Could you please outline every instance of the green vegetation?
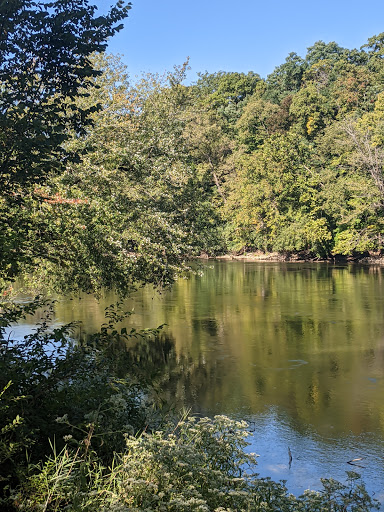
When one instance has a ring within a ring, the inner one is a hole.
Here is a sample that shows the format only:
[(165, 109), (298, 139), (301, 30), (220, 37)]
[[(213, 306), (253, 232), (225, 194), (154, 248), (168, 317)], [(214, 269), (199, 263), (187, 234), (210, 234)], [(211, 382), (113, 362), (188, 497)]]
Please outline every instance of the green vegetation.
[[(203, 252), (211, 255), (231, 251), (272, 251), (321, 258), (382, 253), (383, 193), (383, 90), (382, 35), (372, 39), (360, 50), (347, 50), (334, 43), (315, 42), (304, 59), (293, 54), (264, 81), (255, 73), (203, 73), (194, 85), (183, 86), (187, 62), (164, 77), (149, 75), (132, 84), (120, 59), (102, 54), (105, 38), (118, 29), (114, 24), (126, 14), (126, 8), (118, 5), (108, 17), (92, 19), (92, 8), (87, 15), (87, 25), (77, 32), (74, 42), (54, 20), (66, 18), (65, 3), (50, 11), (31, 14), (32, 5), (22, 1), (12, 14), (7, 11), (9, 27), (2, 49), (1, 77), (2, 169), (0, 187), (1, 278), (5, 280), (39, 269), (39, 276), (59, 289), (79, 289), (96, 292), (103, 287), (118, 288), (124, 294), (139, 284), (169, 285), (189, 268), (188, 261)], [(84, 43), (91, 30), (98, 31), (89, 44)], [(49, 43), (53, 37), (60, 38), (61, 46)], [(105, 33), (96, 29), (103, 22), (106, 26)], [(80, 24), (82, 13), (80, 6), (76, 23)]]
[[(383, 119), (381, 115), (383, 66), (380, 57), (383, 35), (372, 39), (360, 50), (347, 50), (334, 43), (316, 42), (303, 59), (293, 54), (264, 81), (259, 81), (252, 94), (246, 94), (236, 106), (237, 119), (226, 120), (225, 129), (232, 132), (235, 142), (231, 151), (223, 160), (221, 167), (227, 170), (222, 184), (223, 200), (220, 209), (225, 225), (226, 248), (238, 251), (251, 250), (274, 251), (285, 253), (302, 253), (308, 257), (327, 257), (341, 255), (355, 256), (367, 253), (380, 253), (382, 249), (382, 135)], [(228, 108), (234, 101), (228, 96)]]
[[(304, 59), (293, 54), (265, 81), (253, 72), (202, 74), (195, 85), (183, 86), (187, 62), (164, 77), (148, 76), (131, 85), (119, 60), (104, 55), (107, 39), (120, 29), (130, 7), (119, 1), (106, 16), (98, 16), (87, 0), (18, 1), (0, 2), (0, 275), (3, 298), (10, 294), (9, 281), (33, 274), (33, 285), (62, 291), (99, 293), (104, 286), (126, 295), (139, 286), (167, 287), (191, 268), (188, 262), (199, 254), (253, 249), (302, 252), (309, 256), (351, 255), (382, 251), (383, 193), (383, 35), (371, 39), (363, 49), (348, 51), (335, 44), (315, 43)], [(124, 345), (126, 339), (158, 337), (159, 330), (136, 333), (114, 327), (123, 316), (117, 306), (107, 309), (107, 321), (88, 343), (71, 343), (72, 325), (50, 329), (52, 306), (38, 298), (27, 305), (2, 302), (0, 322), (0, 478), (2, 510), (349, 510), (370, 510), (374, 504), (351, 472), (348, 488), (331, 480), (324, 481), (324, 491), (293, 498), (282, 485), (245, 474), (244, 464), (254, 464), (253, 456), (244, 454), (246, 426), (224, 418), (185, 421), (159, 431), (153, 383)], [(14, 340), (8, 331), (13, 322), (44, 305), (47, 313), (35, 331), (20, 340)]]
[(144, 433), (137, 437), (127, 436), (125, 453), (116, 457), (108, 471), (85, 450), (64, 450), (50, 458), (44, 465), (38, 475), (30, 478), (20, 490), (17, 498), (21, 510), (60, 510), (68, 506), (74, 511), (122, 510), (127, 511), (158, 510), (179, 512), (184, 511), (277, 511), (367, 511), (374, 505), (354, 472), (348, 472), (349, 485), (345, 486), (330, 479), (324, 479), (322, 492), (307, 491), (300, 499), (288, 494), (284, 484), (260, 478), (244, 469), (255, 465), (255, 455), (243, 453), (248, 434), (246, 423), (234, 421), (222, 416), (217, 416), (212, 420), (206, 417), (199, 420), (190, 418), (168, 426), (165, 430), (148, 434)]

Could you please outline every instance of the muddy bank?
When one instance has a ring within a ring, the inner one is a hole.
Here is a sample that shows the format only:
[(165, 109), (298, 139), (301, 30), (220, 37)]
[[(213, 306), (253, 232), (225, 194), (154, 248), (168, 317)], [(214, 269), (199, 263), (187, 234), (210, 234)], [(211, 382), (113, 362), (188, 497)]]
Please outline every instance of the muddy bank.
[(354, 263), (374, 265), (384, 265), (384, 254), (376, 254), (353, 256), (342, 256), (338, 255), (334, 257), (323, 258), (319, 258), (303, 253), (298, 253), (294, 254), (273, 252), (269, 253), (258, 251), (256, 252), (250, 252), (239, 254), (232, 253), (214, 256), (210, 256), (206, 254), (200, 255), (200, 259), (229, 260), (251, 261), (252, 262), (258, 261), (263, 262), (321, 262), (333, 264), (338, 263)]

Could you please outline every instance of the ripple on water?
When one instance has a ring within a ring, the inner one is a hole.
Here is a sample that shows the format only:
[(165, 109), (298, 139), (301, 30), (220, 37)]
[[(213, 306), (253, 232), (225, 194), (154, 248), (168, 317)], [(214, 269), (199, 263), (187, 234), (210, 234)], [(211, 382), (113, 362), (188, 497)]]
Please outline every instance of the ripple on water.
[[(257, 465), (256, 470), (261, 477), (269, 477), (275, 480), (286, 480), (288, 491), (300, 496), (306, 489), (320, 490), (322, 486), (319, 478), (327, 478), (331, 477), (345, 483), (347, 479), (346, 471), (353, 471), (360, 474), (370, 494), (382, 503), (381, 510), (384, 510), (384, 469), (382, 463), (384, 456), (384, 441), (379, 439), (373, 439), (373, 434), (357, 435), (350, 434), (343, 437), (325, 438), (309, 430), (301, 434), (290, 424), (288, 418), (281, 414), (275, 407), (264, 414), (245, 418), (250, 422), (252, 437), (248, 439), (250, 443), (249, 450), (258, 453)], [(362, 461), (355, 461), (359, 465), (347, 464), (353, 460), (361, 457)], [(292, 463), (290, 466), (288, 447), (292, 455)]]

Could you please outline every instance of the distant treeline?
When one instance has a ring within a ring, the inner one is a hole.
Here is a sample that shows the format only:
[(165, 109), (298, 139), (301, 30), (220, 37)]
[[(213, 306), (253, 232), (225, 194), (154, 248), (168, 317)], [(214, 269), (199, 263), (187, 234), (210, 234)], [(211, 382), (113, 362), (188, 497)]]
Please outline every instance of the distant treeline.
[[(246, 74), (234, 72), (200, 73), (197, 82), (188, 86), (183, 85), (187, 63), (163, 77), (150, 75), (133, 85), (127, 83), (122, 96), (109, 95), (117, 120), (115, 143), (125, 122), (135, 126), (134, 138), (125, 142), (126, 172), (137, 175), (144, 165), (152, 176), (161, 169), (155, 188), (164, 199), (164, 184), (176, 180), (183, 190), (178, 207), (188, 219), (186, 228), (197, 236), (191, 246), (209, 254), (258, 250), (266, 252), (299, 253), (309, 257), (359, 256), (370, 253), (378, 254), (383, 250), (384, 162), (384, 34), (372, 38), (359, 50), (348, 50), (335, 43), (316, 42), (303, 58), (292, 52), (265, 80), (252, 71)], [(97, 116), (95, 128), (99, 130), (107, 115), (105, 110)], [(117, 61), (111, 57), (99, 64), (110, 69), (117, 65)], [(132, 149), (137, 138), (146, 141), (135, 154)], [(102, 151), (99, 141), (91, 150)], [(128, 105), (129, 117), (120, 115)], [(95, 138), (90, 131), (88, 140)]]
[(335, 43), (316, 42), (302, 59), (294, 52), (264, 80), (254, 73), (228, 73), (202, 74), (196, 84), (189, 88), (193, 98), (184, 132), (187, 153), (201, 179), (211, 185), (212, 200), (216, 205), (223, 227), (225, 250), (254, 250), (288, 252), (304, 252), (310, 256), (325, 257), (332, 255), (359, 255), (369, 252), (380, 252), (383, 248), (383, 216), (384, 194), (383, 166), (384, 120), (384, 34), (379, 34), (359, 50), (348, 50)]

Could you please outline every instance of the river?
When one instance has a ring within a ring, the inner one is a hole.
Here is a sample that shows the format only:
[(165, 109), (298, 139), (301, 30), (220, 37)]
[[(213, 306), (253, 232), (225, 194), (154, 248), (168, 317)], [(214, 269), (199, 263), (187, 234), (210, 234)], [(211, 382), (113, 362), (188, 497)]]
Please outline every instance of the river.
[[(298, 495), (306, 488), (319, 489), (321, 476), (346, 481), (346, 471), (355, 471), (361, 474), (370, 492), (384, 504), (384, 268), (353, 265), (343, 266), (320, 263), (270, 263), (227, 261), (207, 261), (202, 275), (178, 281), (172, 289), (159, 295), (150, 288), (140, 289), (125, 307), (135, 309), (126, 326), (138, 328), (167, 324), (164, 331), (169, 342), (158, 363), (161, 375), (156, 376), (168, 400), (178, 408), (185, 407), (201, 415), (224, 414), (249, 421), (252, 433), (250, 450), (259, 454), (257, 471), (263, 476), (286, 480), (290, 491)], [(57, 319), (58, 323), (76, 320), (82, 320), (82, 335), (97, 329), (102, 322), (105, 306), (117, 299), (112, 293), (98, 301), (89, 295), (78, 299), (62, 299), (57, 305)], [(289, 465), (288, 446), (293, 454)]]

